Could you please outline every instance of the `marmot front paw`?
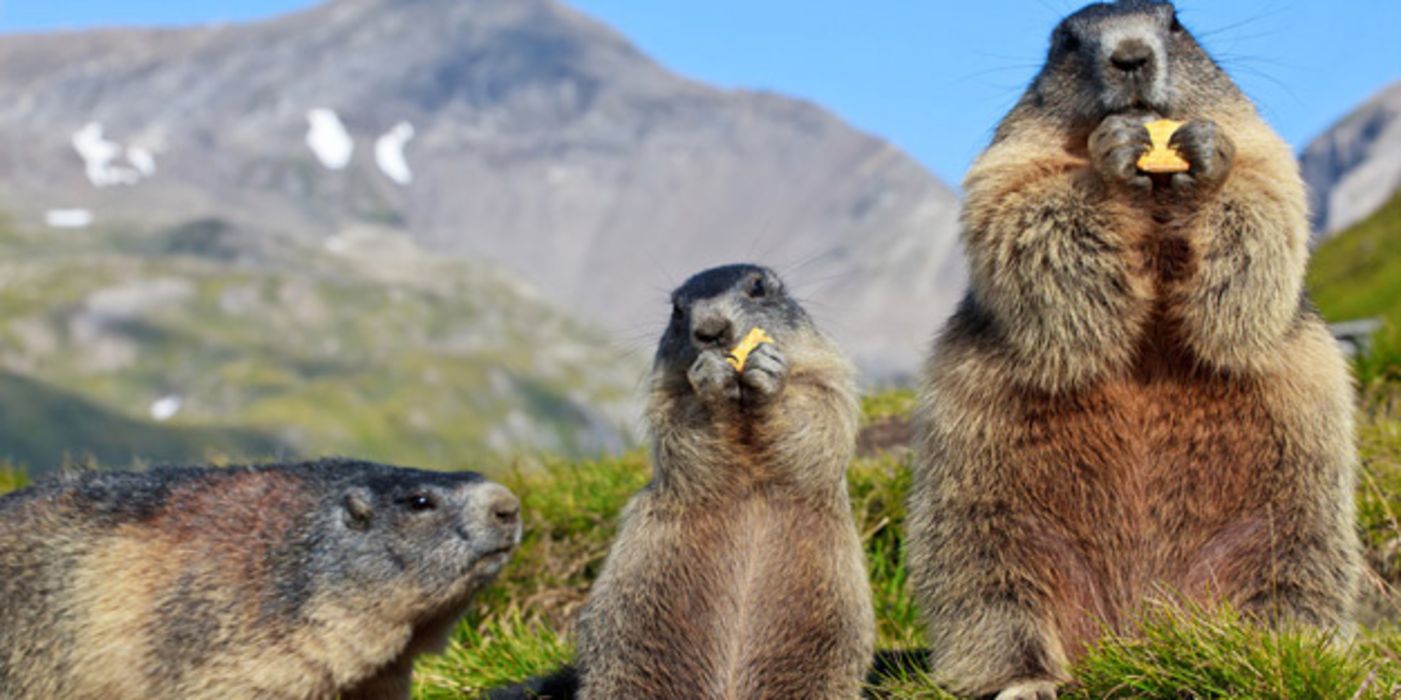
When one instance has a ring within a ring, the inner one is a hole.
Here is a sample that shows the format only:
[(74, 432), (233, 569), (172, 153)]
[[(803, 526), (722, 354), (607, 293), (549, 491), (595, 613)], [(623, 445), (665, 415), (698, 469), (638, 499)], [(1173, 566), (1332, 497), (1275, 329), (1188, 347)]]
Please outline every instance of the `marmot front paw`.
[(1033, 681), (1011, 685), (1000, 692), (995, 696), (995, 700), (1057, 700), (1057, 684), (1049, 681)]
[(778, 395), (784, 386), (789, 368), (788, 362), (781, 350), (771, 343), (765, 343), (751, 352), (740, 376), (740, 381), (746, 391), (745, 395), (753, 400), (763, 401)]
[[(710, 403), (737, 401), (740, 397), (740, 376), (729, 363), (725, 352), (718, 350), (707, 350), (701, 352), (688, 371), (687, 377), (692, 388), (703, 402)], [(751, 357), (751, 363), (758, 356), (756, 351)]]
[(1092, 165), (1106, 182), (1124, 186), (1141, 191), (1149, 191), (1153, 185), (1149, 175), (1140, 171), (1137, 164), (1140, 158), (1152, 148), (1152, 141), (1142, 117), (1117, 114), (1107, 117), (1094, 131), (1089, 138), (1089, 152)]
[(1236, 148), (1234, 142), (1213, 122), (1205, 120), (1194, 120), (1177, 130), (1170, 139), (1170, 146), (1192, 165), (1189, 171), (1172, 175), (1170, 181), (1172, 190), (1176, 193), (1188, 193), (1217, 188), (1225, 180), (1233, 165)]

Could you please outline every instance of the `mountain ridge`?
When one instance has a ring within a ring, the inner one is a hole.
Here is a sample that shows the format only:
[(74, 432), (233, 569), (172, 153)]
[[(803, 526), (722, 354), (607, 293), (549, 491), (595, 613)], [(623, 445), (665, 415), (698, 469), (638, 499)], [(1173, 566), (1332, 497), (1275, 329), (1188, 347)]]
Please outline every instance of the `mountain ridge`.
[[(0, 36), (0, 87), (17, 97), (0, 111), (0, 181), (7, 190), (0, 203), (31, 222), (48, 209), (91, 209), (99, 221), (168, 226), (199, 218), (223, 218), (254, 236), (279, 235), (317, 242), (364, 221), (404, 230), (428, 252), (505, 264), (573, 313), (616, 334), (661, 326), (666, 288), (706, 266), (753, 258), (791, 272), (793, 286), (806, 290), (819, 317), (873, 377), (912, 375), (932, 333), (960, 296), (965, 279), (957, 249), (957, 199), (952, 190), (892, 146), (853, 128), (815, 104), (760, 91), (716, 89), (678, 75), (650, 60), (618, 32), (551, 0), (339, 0), (254, 24), (138, 32), (113, 30), (22, 39)], [(95, 188), (86, 182), (70, 138), (91, 122), (117, 147), (151, 152), (158, 169), (132, 186)], [(344, 170), (328, 169), (306, 147), (308, 110), (334, 111), (355, 151)], [(375, 139), (403, 123), (415, 134), (402, 148), (413, 180), (404, 187), (388, 179), (371, 157)]]
[(1380, 90), (1352, 110), (1309, 144), (1300, 155), (1301, 169), (1309, 188), (1316, 240), (1326, 239), (1362, 221), (1383, 207), (1401, 187), (1401, 82), (1396, 82)]

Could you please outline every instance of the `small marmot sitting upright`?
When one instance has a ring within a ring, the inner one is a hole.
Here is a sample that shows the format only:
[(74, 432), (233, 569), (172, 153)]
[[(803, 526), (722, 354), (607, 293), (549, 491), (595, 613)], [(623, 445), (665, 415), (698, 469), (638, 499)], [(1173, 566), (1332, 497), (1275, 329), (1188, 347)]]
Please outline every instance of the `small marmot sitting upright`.
[[(674, 311), (656, 356), (649, 409), (655, 479), (627, 505), (618, 537), (577, 621), (581, 696), (587, 700), (704, 698), (857, 698), (873, 653), (874, 619), (861, 542), (850, 510), (845, 473), (854, 450), (857, 415), (852, 369), (770, 270), (747, 264), (709, 270), (691, 278), (673, 294)], [(755, 327), (769, 337), (746, 357), (726, 356)]]
[[(1125, 0), (1091, 5), (1064, 20), (1055, 31), (1046, 64), (967, 176), (963, 233), (971, 268), (971, 291), (937, 344), (920, 405), (921, 442), (909, 520), (910, 579), (928, 624), (935, 675), (954, 692), (1010, 698), (1053, 698), (1074, 660), (1105, 628), (1126, 631), (1146, 600), (1155, 596), (1221, 601), (1264, 619), (1307, 623), (1347, 632), (1362, 571), (1354, 522), (1353, 393), (1344, 359), (1302, 290), (1309, 232), (1303, 188), (1292, 152), (1180, 23), (1170, 3)], [(1155, 175), (1138, 167), (1152, 140), (1145, 124), (1162, 118), (1184, 123), (1169, 142), (1188, 170)]]
[(435, 473), (353, 461), (327, 460), (303, 464), (220, 469), (163, 469), (143, 473), (97, 472), (52, 481), (0, 498), (0, 697), (14, 700), (60, 698), (408, 698), (413, 656), (441, 647), (473, 594), (500, 571), (520, 538), (519, 503), (509, 491), (472, 473)]

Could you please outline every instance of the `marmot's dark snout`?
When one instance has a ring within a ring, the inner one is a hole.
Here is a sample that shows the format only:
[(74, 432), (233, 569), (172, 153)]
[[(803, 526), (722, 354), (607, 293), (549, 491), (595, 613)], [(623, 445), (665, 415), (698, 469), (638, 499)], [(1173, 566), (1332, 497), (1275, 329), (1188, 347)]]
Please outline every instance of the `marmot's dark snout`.
[(717, 349), (727, 349), (736, 342), (736, 330), (735, 313), (721, 298), (697, 303), (692, 311), (692, 342), (698, 350)]
[(1113, 109), (1161, 107), (1166, 101), (1167, 93), (1166, 59), (1162, 40), (1147, 27), (1131, 26), (1108, 31), (1102, 39), (1102, 48), (1100, 53), (1103, 96), (1106, 106)]

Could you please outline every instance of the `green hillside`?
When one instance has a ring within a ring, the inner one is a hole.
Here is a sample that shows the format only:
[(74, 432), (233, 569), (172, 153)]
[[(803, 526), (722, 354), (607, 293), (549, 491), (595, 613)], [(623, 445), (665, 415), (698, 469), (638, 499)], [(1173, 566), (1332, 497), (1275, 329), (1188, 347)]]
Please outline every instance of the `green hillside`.
[[(260, 458), (273, 452), (308, 455), (342, 454), (440, 469), (491, 469), (523, 454), (589, 455), (629, 446), (635, 390), (645, 358), (576, 323), (498, 269), (433, 256), (394, 234), (371, 229), (353, 230), (318, 243), (251, 241), (213, 219), (158, 232), (111, 230), (16, 232), (0, 228), (0, 369), (32, 381), (27, 387), (52, 387), (115, 421), (107, 429), (61, 432), (66, 413), (47, 403), (44, 411), (26, 411), (16, 396), (0, 422), (0, 457), (40, 468), (82, 451), (122, 464), (136, 456), (154, 460), (229, 451), (232, 458)], [(178, 411), (159, 427), (152, 421), (154, 404), (167, 396), (178, 400)], [(209, 426), (236, 428), (238, 439), (206, 430)]]
[[(103, 409), (76, 395), (12, 373), (0, 371), (0, 434), (5, 436), (3, 452), (7, 459), (29, 465), (37, 473), (58, 465), (59, 461), (90, 460), (109, 465), (124, 465), (139, 461), (154, 463), (183, 463), (193, 461), (217, 460), (231, 454), (273, 457), (287, 450), (275, 440), (254, 431), (197, 427), (169, 427), (132, 419)], [(6, 475), (0, 470), (0, 487), (7, 483)]]
[(1401, 192), (1383, 208), (1359, 224), (1325, 242), (1315, 253), (1309, 278), (1309, 288), (1317, 305), (1330, 320), (1337, 321), (1377, 317), (1386, 319), (1394, 329), (1401, 329)]

